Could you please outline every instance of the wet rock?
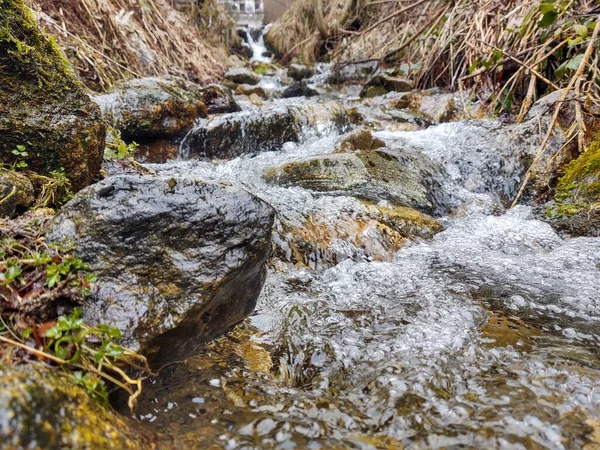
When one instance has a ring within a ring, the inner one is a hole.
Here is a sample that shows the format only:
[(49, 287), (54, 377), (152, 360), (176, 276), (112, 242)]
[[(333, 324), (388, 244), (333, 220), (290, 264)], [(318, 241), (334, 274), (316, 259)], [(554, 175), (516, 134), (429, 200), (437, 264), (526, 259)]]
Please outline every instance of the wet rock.
[(334, 67), (332, 74), (328, 77), (327, 82), (331, 84), (337, 84), (361, 82), (367, 79), (373, 75), (377, 69), (377, 62), (365, 62), (363, 63), (355, 63), (345, 64), (338, 67)]
[(62, 166), (72, 182), (73, 189), (78, 190), (91, 183), (99, 174), (104, 146), (105, 127), (99, 109), (82, 89), (70, 66), (55, 43), (42, 34), (30, 11), (21, 0), (7, 0), (2, 2), (0, 34), (9, 38), (0, 39), (0, 161), (10, 162), (16, 159), (12, 152), (19, 145), (24, 145), (28, 154), (25, 159), (31, 170), (46, 175)]
[(156, 438), (153, 433), (143, 429), (134, 422), (118, 416), (108, 408), (104, 408), (86, 394), (84, 390), (76, 385), (73, 378), (61, 371), (39, 364), (28, 364), (21, 366), (13, 366), (5, 365), (0, 367), (0, 448), (5, 449), (27, 448), (102, 449), (124, 449), (131, 450), (156, 448), (155, 444)]
[(236, 88), (235, 95), (243, 95), (250, 96), (254, 94), (263, 99), (267, 99), (268, 95), (262, 87), (246, 85), (240, 85)]
[(408, 206), (427, 213), (432, 213), (442, 206), (439, 174), (445, 173), (443, 168), (424, 155), (407, 151), (401, 151), (384, 148), (370, 151), (361, 151), (351, 154), (341, 153), (317, 156), (300, 161), (288, 163), (277, 168), (268, 170), (264, 175), (266, 181), (284, 186), (297, 186), (315, 191), (355, 196), (359, 198), (375, 201), (386, 200), (396, 205)]
[(396, 122), (410, 124), (425, 128), (431, 125), (431, 121), (428, 117), (421, 113), (417, 111), (393, 110), (387, 113), (390, 119)]
[(207, 108), (209, 114), (218, 114), (236, 112), (241, 110), (240, 106), (234, 100), (231, 90), (227, 87), (215, 84), (212, 84), (202, 88), (202, 95), (203, 101)]
[(458, 119), (458, 110), (454, 94), (438, 94), (427, 91), (420, 91), (416, 92), (410, 92), (404, 93), (397, 97), (392, 99), (389, 104), (392, 108), (405, 109), (412, 113), (416, 113), (427, 118), (429, 122), (438, 124)]
[(297, 64), (290, 64), (288, 68), (287, 75), (292, 78), (296, 81), (300, 81), (307, 78), (311, 78), (315, 73), (314, 68), (305, 65)]
[(379, 74), (370, 79), (365, 85), (361, 91), (360, 96), (368, 98), (385, 94), (392, 91), (399, 92), (404, 92), (412, 90), (414, 87), (414, 83), (410, 80), (406, 78), (392, 76), (383, 74)]
[(365, 150), (374, 150), (378, 148), (385, 147), (385, 142), (380, 139), (373, 136), (370, 130), (364, 128), (352, 131), (341, 137), (335, 145), (334, 153), (344, 153)]
[(564, 174), (559, 180), (553, 200), (544, 206), (544, 214), (546, 219), (554, 228), (571, 236), (600, 236), (600, 134), (590, 145), (588, 150), (566, 166)]
[(347, 258), (381, 261), (389, 261), (393, 259), (396, 252), (410, 241), (430, 238), (441, 230), (441, 226), (435, 219), (410, 208), (391, 205), (387, 206), (367, 203), (353, 204), (349, 201), (347, 211), (327, 216), (308, 215), (299, 221), (286, 217), (279, 217), (274, 230), (275, 257), (283, 261), (316, 269), (334, 266)]
[(239, 114), (224, 115), (219, 117), (199, 121), (184, 139), (181, 145), (181, 156), (185, 158), (194, 157), (202, 157), (224, 159), (230, 159), (242, 154), (276, 150), (285, 142), (298, 141), (301, 130), (300, 121), (295, 111), (289, 108), (277, 108), (269, 110), (263, 110)]
[(230, 81), (237, 84), (243, 84), (254, 85), (258, 84), (260, 80), (260, 76), (251, 70), (243, 67), (239, 67), (237, 68), (232, 68), (225, 74), (225, 78)]
[(179, 77), (149, 77), (129, 80), (118, 84), (112, 92), (94, 97), (94, 101), (99, 105), (104, 116), (110, 124), (121, 132), (124, 139), (147, 139), (172, 137), (184, 132), (191, 127), (197, 117), (206, 117), (208, 113), (201, 88), (193, 83)]
[(30, 180), (24, 175), (14, 171), (0, 169), (0, 218), (7, 217), (12, 217), (19, 209), (24, 210), (30, 206), (34, 200), (34, 189)]
[(319, 95), (318, 91), (310, 87), (303, 81), (299, 81), (291, 85), (284, 90), (282, 94), (283, 98), (304, 97), (311, 97)]
[(269, 253), (273, 211), (271, 207), (245, 190), (190, 177), (146, 177), (126, 175), (108, 178), (80, 193), (61, 210), (48, 239), (54, 241), (67, 237), (75, 243), (77, 253), (99, 277), (89, 304), (83, 313), (87, 321), (116, 324), (122, 331), (127, 344), (144, 352), (155, 367), (191, 354), (202, 343), (226, 332), (252, 311), (265, 278), (264, 263)]

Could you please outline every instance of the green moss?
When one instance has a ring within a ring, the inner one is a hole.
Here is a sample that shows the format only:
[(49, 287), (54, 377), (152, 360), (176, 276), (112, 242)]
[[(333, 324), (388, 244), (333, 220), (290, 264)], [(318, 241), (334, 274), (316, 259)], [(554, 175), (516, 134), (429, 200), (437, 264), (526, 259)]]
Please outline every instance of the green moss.
[(571, 204), (580, 202), (584, 202), (588, 203), (596, 200), (600, 193), (600, 133), (598, 133), (585, 152), (566, 166), (564, 175), (559, 181), (556, 189), (555, 200), (559, 202), (569, 201)]
[[(40, 33), (36, 22), (29, 8), (24, 5), (23, 0), (0, 0), (0, 55), (0, 62), (2, 66), (2, 87), (9, 87), (25, 90), (33, 90), (44, 89), (46, 94), (55, 96), (59, 100), (64, 90), (71, 90), (74, 84), (79, 86), (69, 63), (64, 56), (55, 40)], [(30, 78), (25, 79), (24, 74)]]
[(99, 110), (86, 95), (55, 40), (41, 32), (30, 9), (20, 0), (0, 0), (0, 159), (8, 162), (11, 158), (10, 151), (18, 145), (27, 145), (29, 155), (26, 160), (31, 170), (47, 175), (61, 167), (65, 168), (75, 190), (79, 189), (90, 183), (99, 171), (105, 130), (100, 118)]
[(371, 98), (379, 96), (382, 96), (388, 93), (388, 90), (383, 87), (379, 86), (370, 86), (365, 92), (364, 97), (367, 98)]
[(554, 205), (546, 208), (546, 214), (547, 218), (558, 219), (575, 215), (586, 209), (585, 204), (579, 203), (575, 204), (569, 203), (558, 203)]
[(257, 74), (262, 76), (266, 74), (269, 70), (270, 68), (269, 64), (264, 63), (260, 63), (252, 68), (253, 71)]

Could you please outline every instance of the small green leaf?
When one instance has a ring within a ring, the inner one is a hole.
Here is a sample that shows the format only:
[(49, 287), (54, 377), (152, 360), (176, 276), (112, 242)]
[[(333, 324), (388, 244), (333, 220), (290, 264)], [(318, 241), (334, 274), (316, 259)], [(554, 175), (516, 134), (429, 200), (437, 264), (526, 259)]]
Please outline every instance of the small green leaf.
[(588, 32), (588, 28), (584, 25), (579, 24), (575, 24), (572, 28), (577, 35), (583, 39), (587, 38)]
[(545, 12), (542, 18), (538, 23), (539, 27), (545, 28), (550, 26), (555, 23), (556, 19), (557, 19), (557, 15), (556, 11), (553, 10), (546, 13)]

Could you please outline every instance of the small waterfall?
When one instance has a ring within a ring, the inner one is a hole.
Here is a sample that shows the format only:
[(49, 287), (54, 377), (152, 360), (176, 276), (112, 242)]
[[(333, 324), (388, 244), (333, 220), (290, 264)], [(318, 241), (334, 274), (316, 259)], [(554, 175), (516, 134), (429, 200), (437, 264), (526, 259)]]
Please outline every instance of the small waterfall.
[(239, 34), (244, 40), (244, 46), (248, 47), (252, 51), (251, 62), (256, 62), (271, 63), (271, 58), (270, 53), (267, 49), (264, 42), (264, 36), (265, 28), (258, 29), (248, 28), (241, 28), (237, 30)]

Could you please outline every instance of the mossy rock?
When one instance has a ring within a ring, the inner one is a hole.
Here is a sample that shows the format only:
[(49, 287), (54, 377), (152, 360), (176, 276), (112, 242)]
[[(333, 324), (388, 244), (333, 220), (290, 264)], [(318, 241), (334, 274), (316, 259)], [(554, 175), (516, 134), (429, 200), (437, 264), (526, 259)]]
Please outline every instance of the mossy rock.
[(207, 108), (209, 114), (217, 114), (237, 112), (241, 111), (241, 107), (234, 100), (232, 92), (228, 87), (215, 84), (212, 84), (202, 88), (202, 93), (203, 101)]
[(0, 0), (0, 160), (8, 162), (13, 160), (12, 150), (18, 145), (26, 146), (28, 154), (26, 160), (30, 169), (42, 174), (48, 174), (52, 171), (62, 167), (72, 182), (73, 189), (78, 190), (89, 184), (97, 177), (101, 166), (106, 128), (101, 118), (99, 109), (85, 93), (55, 41), (41, 32), (30, 11), (21, 0)]
[(143, 429), (134, 422), (120, 417), (87, 395), (81, 388), (76, 385), (73, 377), (59, 371), (40, 364), (31, 364), (22, 366), (0, 365), (0, 449), (30, 448), (35, 449), (116, 449), (131, 450), (156, 448), (154, 434)]
[(181, 144), (181, 157), (203, 157), (219, 159), (231, 159), (243, 154), (250, 154), (265, 151), (277, 150), (286, 142), (300, 140), (302, 126), (300, 114), (293, 108), (280, 107), (272, 109), (262, 109), (257, 111), (240, 114), (229, 114), (207, 119), (199, 120), (196, 125), (187, 135)]
[(230, 69), (225, 75), (225, 79), (237, 84), (242, 84), (255, 85), (260, 82), (261, 76), (251, 70), (247, 68), (241, 67)]
[(566, 166), (563, 175), (560, 179), (556, 188), (554, 198), (545, 208), (546, 219), (558, 230), (574, 236), (600, 236), (600, 133), (598, 133), (585, 152)]
[(414, 88), (414, 84), (411, 80), (404, 78), (381, 74), (378, 74), (369, 80), (365, 85), (361, 91), (360, 96), (364, 98), (369, 98), (377, 96), (384, 95), (389, 92), (406, 92), (411, 90)]
[(130, 80), (117, 84), (112, 92), (94, 97), (94, 101), (99, 105), (105, 118), (112, 126), (120, 131), (124, 139), (146, 141), (152, 139), (174, 137), (188, 130), (198, 117), (207, 117), (208, 109), (204, 102), (204, 94), (201, 87), (182, 78), (171, 76), (166, 77), (149, 77)]
[(309, 66), (297, 64), (291, 64), (288, 68), (287, 75), (292, 78), (296, 81), (300, 81), (307, 78), (311, 78), (315, 73), (314, 68)]
[(350, 132), (342, 136), (335, 145), (334, 153), (341, 153), (352, 152), (362, 150), (374, 150), (378, 148), (385, 147), (385, 142), (380, 139), (373, 136), (370, 130), (362, 128)]
[(395, 205), (410, 207), (429, 214), (439, 211), (442, 207), (442, 195), (440, 175), (444, 173), (443, 168), (424, 155), (412, 152), (381, 148), (376, 150), (360, 151), (353, 153), (336, 153), (311, 157), (300, 161), (287, 163), (279, 167), (267, 170), (263, 177), (267, 182), (286, 186), (297, 186), (315, 191), (332, 193), (338, 195), (347, 195), (373, 201), (386, 200)]
[(30, 180), (23, 174), (13, 171), (0, 169), (0, 218), (13, 216), (19, 209), (24, 210), (32, 204), (34, 200), (34, 188)]

